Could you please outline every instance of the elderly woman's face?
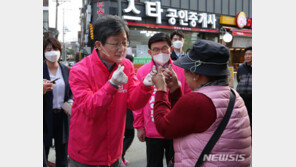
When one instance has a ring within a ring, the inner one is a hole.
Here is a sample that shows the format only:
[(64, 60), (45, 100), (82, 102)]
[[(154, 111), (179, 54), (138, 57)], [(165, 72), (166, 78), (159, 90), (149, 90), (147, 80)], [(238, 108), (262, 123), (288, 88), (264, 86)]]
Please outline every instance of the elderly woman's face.
[(189, 88), (192, 90), (194, 90), (196, 86), (196, 80), (193, 79), (196, 77), (195, 74), (187, 70), (184, 70), (184, 73), (186, 80), (187, 83)]

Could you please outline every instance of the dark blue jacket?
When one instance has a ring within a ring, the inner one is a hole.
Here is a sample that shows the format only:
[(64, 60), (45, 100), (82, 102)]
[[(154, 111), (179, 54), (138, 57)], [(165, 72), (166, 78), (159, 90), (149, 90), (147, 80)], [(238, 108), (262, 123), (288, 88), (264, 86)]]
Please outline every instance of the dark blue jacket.
[[(47, 93), (43, 95), (43, 137), (44, 143), (46, 147), (52, 146), (53, 130), (53, 110), (52, 112), (53, 106), (53, 93), (52, 91), (48, 91)], [(70, 99), (72, 99), (72, 92), (71, 92), (68, 80), (69, 80), (69, 68), (64, 65), (60, 63), (59, 64), (61, 68), (62, 74), (65, 84), (65, 93), (64, 102), (66, 102)], [(63, 112), (62, 111), (63, 117), (63, 121), (64, 123), (62, 129), (63, 127), (63, 143), (66, 143), (68, 140), (70, 118), (70, 116), (69, 116)], [(51, 80), (50, 79), (48, 68), (45, 62), (43, 64), (43, 79)]]
[[(171, 59), (174, 61), (178, 59), (179, 57), (177, 55), (175, 50), (173, 50), (171, 54)], [(182, 58), (184, 55), (185, 54), (182, 54)]]
[(242, 96), (244, 96), (243, 98), (247, 96), (251, 97), (252, 95), (252, 67), (246, 64), (248, 63), (245, 62), (239, 66), (237, 72), (237, 78), (238, 84), (236, 89), (238, 93)]

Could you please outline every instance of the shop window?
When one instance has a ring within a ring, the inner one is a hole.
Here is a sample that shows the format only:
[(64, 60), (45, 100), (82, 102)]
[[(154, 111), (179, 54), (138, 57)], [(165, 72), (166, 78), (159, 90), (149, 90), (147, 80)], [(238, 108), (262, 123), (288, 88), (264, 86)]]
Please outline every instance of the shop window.
[[(130, 30), (130, 46), (132, 49), (132, 51), (136, 58), (151, 58), (147, 51), (148, 51), (148, 42), (151, 36), (152, 37), (155, 33), (162, 32), (168, 34), (170, 37), (170, 33), (175, 30), (160, 29), (156, 29), (138, 28), (131, 27)], [(185, 36), (183, 48), (184, 53), (187, 49), (192, 48), (193, 44), (199, 39), (204, 39), (213, 41), (218, 42), (218, 34), (212, 33), (199, 32), (185, 31), (181, 31), (183, 32)]]
[(237, 71), (238, 66), (242, 63), (244, 62), (244, 48), (230, 48), (230, 59), (229, 66), (233, 66), (234, 67), (234, 71)]

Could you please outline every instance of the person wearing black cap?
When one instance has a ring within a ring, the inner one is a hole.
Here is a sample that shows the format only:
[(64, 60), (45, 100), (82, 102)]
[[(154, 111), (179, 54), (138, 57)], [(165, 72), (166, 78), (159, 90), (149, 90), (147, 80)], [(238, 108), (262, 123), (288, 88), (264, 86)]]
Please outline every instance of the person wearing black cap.
[[(189, 54), (175, 61), (174, 64), (184, 69), (184, 71), (188, 86), (194, 91), (182, 96), (182, 93), (173, 73), (169, 75), (158, 70), (158, 72), (152, 79), (157, 89), (155, 97), (154, 116), (156, 127), (159, 133), (165, 137), (174, 139), (175, 162), (174, 167), (187, 166), (195, 166), (198, 159), (209, 140), (223, 119), (230, 100), (231, 89), (228, 85), (227, 77), (229, 73), (227, 65), (229, 57), (229, 50), (224, 45), (206, 40), (197, 40), (194, 44)], [(234, 98), (235, 102), (228, 122), (221, 136), (210, 152), (201, 158), (205, 161), (202, 166), (250, 166), (251, 160), (251, 133), (250, 122), (245, 104), (242, 99), (236, 91), (232, 90), (235, 94)], [(167, 94), (167, 85), (171, 85), (170, 88), (175, 90)], [(219, 160), (223, 156), (223, 161)]]

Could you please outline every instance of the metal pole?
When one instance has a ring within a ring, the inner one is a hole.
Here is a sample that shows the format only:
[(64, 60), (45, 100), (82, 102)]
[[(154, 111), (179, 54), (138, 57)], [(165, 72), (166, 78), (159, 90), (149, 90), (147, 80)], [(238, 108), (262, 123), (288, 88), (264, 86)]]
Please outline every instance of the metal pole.
[(84, 30), (85, 20), (84, 22), (85, 19), (83, 18), (86, 18), (86, 9), (87, 9), (85, 5), (85, 0), (82, 0), (82, 10), (81, 15), (83, 15), (83, 17), (81, 17), (81, 34), (80, 45), (80, 49), (82, 49), (84, 45), (83, 46), (84, 38)]
[(63, 9), (63, 61), (66, 62), (66, 51), (64, 38), (65, 34), (64, 20), (65, 19), (64, 14), (64, 7)]
[(58, 14), (58, 10), (59, 2), (60, 1), (56, 0), (56, 13), (55, 26), (56, 30), (57, 30), (57, 26)]
[(121, 5), (121, 0), (117, 0), (118, 4), (118, 15), (121, 19), (122, 15), (122, 13), (121, 10), (122, 12)]

